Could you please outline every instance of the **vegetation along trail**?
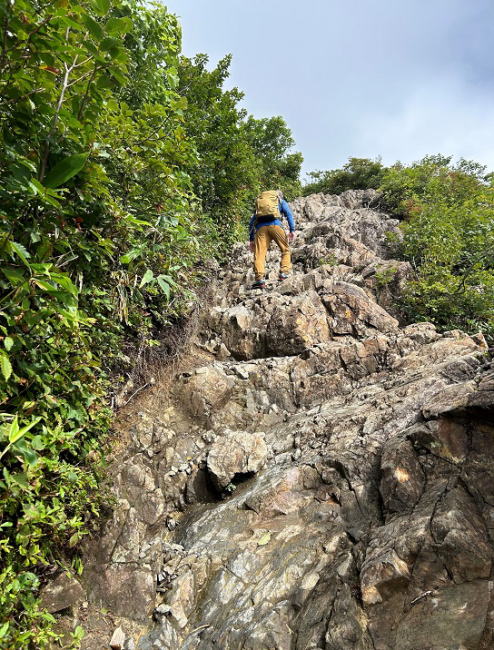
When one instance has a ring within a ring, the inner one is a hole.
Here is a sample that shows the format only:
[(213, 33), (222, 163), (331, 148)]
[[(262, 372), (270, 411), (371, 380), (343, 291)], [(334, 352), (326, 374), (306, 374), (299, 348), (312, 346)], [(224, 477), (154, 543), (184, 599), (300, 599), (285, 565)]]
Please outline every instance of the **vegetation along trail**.
[[(477, 163), (435, 155), (408, 166), (352, 157), (342, 169), (313, 173), (305, 187), (299, 182), (302, 158), (282, 117), (256, 119), (241, 108), (242, 92), (225, 88), (231, 57), (211, 68), (206, 55), (182, 56), (180, 24), (164, 7), (123, 0), (16, 1), (0, 3), (0, 649), (104, 647), (141, 648), (393, 648), (424, 650), (432, 637), (440, 648), (492, 648), (492, 369), (489, 350), (494, 334), (494, 217), (492, 175)], [(268, 256), (266, 289), (254, 290), (247, 239), (254, 198), (263, 190), (282, 190), (293, 212), (298, 235), (292, 243), (293, 272), (279, 279), (277, 252)]]

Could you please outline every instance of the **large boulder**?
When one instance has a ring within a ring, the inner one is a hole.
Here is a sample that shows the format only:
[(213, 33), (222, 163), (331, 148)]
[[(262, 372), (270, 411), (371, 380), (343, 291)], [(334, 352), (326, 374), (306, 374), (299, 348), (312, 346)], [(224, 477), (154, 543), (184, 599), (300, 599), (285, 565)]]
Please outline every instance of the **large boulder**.
[(263, 433), (253, 433), (229, 431), (218, 438), (209, 451), (207, 459), (207, 468), (212, 482), (219, 491), (223, 490), (238, 476), (253, 474), (259, 471), (266, 461), (268, 452)]

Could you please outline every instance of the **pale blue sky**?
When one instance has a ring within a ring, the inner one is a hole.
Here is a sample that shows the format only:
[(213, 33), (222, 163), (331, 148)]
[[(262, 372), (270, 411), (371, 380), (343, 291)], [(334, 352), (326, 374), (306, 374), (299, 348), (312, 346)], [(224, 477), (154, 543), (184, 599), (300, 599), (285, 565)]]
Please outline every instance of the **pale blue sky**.
[(283, 115), (292, 130), (299, 150), (304, 154), (306, 171), (339, 167), (351, 156), (374, 157), (381, 155), (385, 163), (413, 161), (429, 153), (441, 153), (476, 159), (494, 169), (494, 2), (489, 0), (307, 0), (303, 3), (298, 0), (165, 0), (164, 5), (182, 18), (184, 54), (208, 53), (212, 64), (227, 53), (233, 54), (230, 83), (245, 92), (244, 106), (256, 117)]

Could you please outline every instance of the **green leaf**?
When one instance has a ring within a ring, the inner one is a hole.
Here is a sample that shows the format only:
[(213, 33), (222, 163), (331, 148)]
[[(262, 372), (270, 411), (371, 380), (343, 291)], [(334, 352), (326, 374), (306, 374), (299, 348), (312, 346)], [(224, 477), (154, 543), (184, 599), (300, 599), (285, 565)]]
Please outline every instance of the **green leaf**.
[(263, 546), (268, 544), (271, 538), (271, 534), (269, 531), (262, 535), (261, 537), (258, 541), (258, 546)]
[(12, 453), (17, 456), (21, 456), (24, 462), (25, 462), (31, 466), (33, 466), (37, 464), (39, 460), (39, 455), (31, 448), (30, 441), (23, 440), (19, 440), (14, 444), (12, 449)]
[(21, 428), (19, 428), (17, 415), (11, 424), (9, 435), (9, 441), (12, 445), (19, 440), (32, 428), (41, 420), (41, 417), (38, 417), (29, 424)]
[(123, 264), (128, 264), (141, 255), (143, 251), (142, 250), (141, 248), (131, 249), (128, 253), (125, 254), (120, 257), (120, 263)]
[(7, 278), (14, 286), (18, 286), (22, 284), (26, 279), (22, 272), (18, 269), (12, 268), (1, 268), (3, 273)]
[(110, 8), (110, 0), (93, 0), (93, 5), (95, 9), (98, 14), (103, 16), (107, 14)]
[(43, 440), (42, 436), (38, 435), (36, 437), (35, 435), (31, 441), (32, 448), (38, 451), (45, 449), (46, 445)]
[(85, 15), (82, 20), (83, 24), (87, 28), (90, 35), (98, 40), (102, 40), (104, 36), (104, 31), (101, 25), (90, 16), (89, 15)]
[(8, 356), (4, 351), (0, 351), (0, 368), (2, 372), (4, 379), (8, 381), (12, 373), (12, 366), (10, 360)]
[(28, 490), (30, 486), (29, 485), (28, 478), (26, 474), (24, 473), (18, 473), (16, 474), (12, 474), (10, 475), (10, 479), (24, 489)]
[(169, 299), (170, 295), (170, 284), (166, 281), (164, 276), (162, 275), (161, 275), (157, 277), (157, 281), (164, 294), (166, 295), (167, 299)]
[(35, 284), (39, 287), (49, 292), (50, 293), (56, 293), (57, 291), (57, 287), (42, 279), (38, 278), (33, 278), (32, 281)]
[[(4, 638), (7, 634), (9, 629), (10, 624), (7, 620), (7, 622), (0, 626), (0, 639)], [(2, 527), (7, 527), (8, 525), (12, 526), (12, 522), (7, 522), (3, 524), (2, 523)]]
[(61, 274), (52, 274), (52, 278), (64, 289), (74, 296), (78, 296), (78, 291), (76, 287), (67, 275)]
[(19, 243), (14, 241), (10, 241), (10, 247), (13, 252), (18, 256), (25, 265), (29, 267), (28, 259), (30, 255), (23, 245)]
[(154, 275), (152, 270), (148, 269), (142, 278), (139, 288), (141, 288), (150, 282), (154, 279)]
[[(102, 74), (97, 80), (96, 85), (99, 89), (111, 88), (115, 85), (115, 81), (110, 77), (106, 75)], [(99, 152), (98, 157), (109, 157), (108, 153), (103, 156), (103, 155), (104, 154), (100, 153)]]
[(103, 51), (107, 51), (108, 52), (120, 46), (120, 40), (117, 39), (112, 37), (106, 37), (101, 41), (100, 46)]
[(18, 416), (15, 416), (10, 425), (9, 434), (8, 433), (8, 438), (11, 443), (15, 442), (15, 437), (19, 431)]
[(45, 180), (46, 187), (51, 188), (57, 188), (65, 183), (82, 170), (87, 160), (89, 154), (85, 153), (83, 154), (74, 154), (65, 158), (56, 164), (49, 172)]
[(70, 538), (68, 544), (69, 548), (72, 548), (76, 546), (79, 542), (81, 538), (81, 536), (79, 532), (75, 532)]
[(128, 32), (132, 29), (132, 23), (131, 19), (127, 18), (119, 18), (113, 17), (108, 20), (105, 26), (109, 34), (114, 35), (122, 35)]
[(4, 346), (7, 351), (10, 351), (14, 343), (14, 341), (11, 337), (7, 336), (4, 340)]

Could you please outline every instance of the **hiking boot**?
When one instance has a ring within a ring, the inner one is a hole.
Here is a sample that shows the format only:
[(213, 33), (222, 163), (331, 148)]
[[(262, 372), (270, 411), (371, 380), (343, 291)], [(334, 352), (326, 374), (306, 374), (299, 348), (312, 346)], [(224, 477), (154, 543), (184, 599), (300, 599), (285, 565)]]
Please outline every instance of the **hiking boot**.
[(262, 279), (254, 282), (251, 288), (254, 289), (264, 289), (266, 286), (266, 284), (264, 280)]
[(290, 276), (287, 273), (281, 272), (279, 274), (279, 280), (282, 281), (288, 278)]

